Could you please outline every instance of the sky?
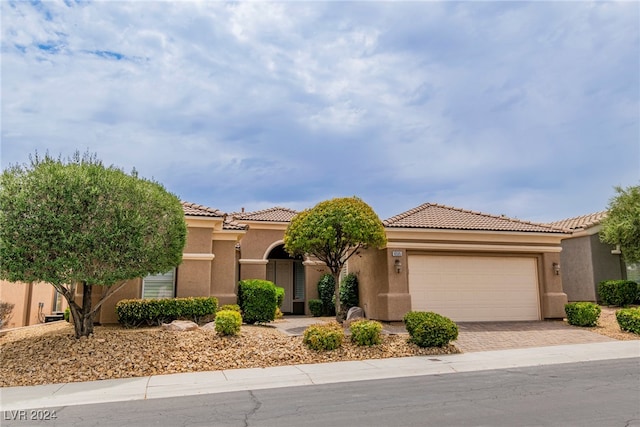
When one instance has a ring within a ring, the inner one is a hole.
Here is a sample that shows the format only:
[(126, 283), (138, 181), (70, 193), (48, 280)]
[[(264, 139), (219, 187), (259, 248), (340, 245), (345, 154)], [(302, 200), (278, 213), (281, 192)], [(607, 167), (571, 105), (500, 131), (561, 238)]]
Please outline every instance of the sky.
[(278, 206), (302, 210), (329, 198), (359, 196), (384, 219), (429, 202), (537, 222), (548, 222), (604, 210), (615, 193), (614, 186), (640, 185), (640, 2), (571, 1), (517, 2), (372, 2), (70, 1), (2, 1), (1, 6), (1, 166), (26, 163), (34, 152), (66, 157), (77, 151), (95, 153), (103, 162), (157, 181), (181, 199), (229, 212), (258, 210)]

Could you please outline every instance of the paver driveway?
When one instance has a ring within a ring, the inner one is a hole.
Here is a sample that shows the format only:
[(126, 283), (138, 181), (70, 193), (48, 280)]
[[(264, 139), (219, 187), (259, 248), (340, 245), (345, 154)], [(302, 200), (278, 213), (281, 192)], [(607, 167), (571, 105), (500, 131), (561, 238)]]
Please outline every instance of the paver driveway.
[[(464, 322), (458, 323), (459, 331), (459, 337), (454, 343), (462, 352), (472, 352), (546, 346), (617, 341), (611, 338), (586, 330), (571, 326), (559, 320), (548, 320), (546, 321), (509, 322)], [(333, 321), (328, 317), (316, 318), (300, 316), (288, 316), (273, 323), (273, 325), (280, 330), (290, 335), (301, 335), (310, 324)], [(383, 324), (385, 333), (407, 333), (401, 321)]]

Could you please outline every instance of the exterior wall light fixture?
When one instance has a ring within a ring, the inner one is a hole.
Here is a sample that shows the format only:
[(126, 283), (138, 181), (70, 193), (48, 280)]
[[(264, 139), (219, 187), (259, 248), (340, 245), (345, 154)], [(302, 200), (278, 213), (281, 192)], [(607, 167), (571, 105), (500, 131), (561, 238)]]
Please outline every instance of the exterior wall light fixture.
[(553, 270), (555, 275), (560, 275), (560, 264), (558, 263), (553, 263), (552, 266)]
[(396, 271), (396, 273), (401, 273), (402, 269), (402, 265), (400, 260), (398, 259), (397, 258), (394, 262), (394, 266)]

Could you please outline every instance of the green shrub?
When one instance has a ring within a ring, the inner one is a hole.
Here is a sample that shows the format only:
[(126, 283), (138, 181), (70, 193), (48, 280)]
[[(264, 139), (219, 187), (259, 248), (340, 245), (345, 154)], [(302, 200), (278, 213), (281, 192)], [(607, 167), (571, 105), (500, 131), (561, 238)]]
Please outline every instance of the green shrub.
[(236, 312), (241, 313), (241, 310), (239, 305), (237, 304), (228, 304), (221, 306), (217, 311), (219, 312), (225, 310), (238, 311)]
[(351, 336), (351, 341), (360, 346), (370, 346), (380, 344), (381, 340), (382, 325), (380, 322), (364, 319), (353, 322), (350, 326)]
[(245, 322), (249, 324), (260, 323), (267, 323), (274, 320), (277, 306), (276, 287), (272, 282), (264, 280), (253, 279), (239, 281), (238, 298)]
[(410, 335), (410, 341), (421, 347), (443, 347), (458, 338), (458, 327), (451, 319), (433, 312), (409, 312), (404, 317), (405, 326)]
[(640, 306), (635, 308), (629, 308), (623, 309), (616, 311), (616, 318), (619, 325), (622, 330), (634, 333), (640, 335)]
[(61, 316), (68, 322), (72, 321), (71, 320), (71, 309), (68, 307), (64, 309), (64, 314)]
[(344, 331), (341, 325), (336, 322), (331, 322), (333, 323), (310, 325), (304, 332), (303, 339), (303, 343), (311, 349), (318, 351), (333, 350), (341, 346), (344, 339)]
[(282, 305), (284, 301), (285, 293), (285, 289), (281, 287), (277, 287), (276, 285), (276, 303), (278, 308), (282, 308)]
[(324, 313), (324, 305), (322, 301), (318, 299), (312, 299), (308, 301), (309, 305), (309, 309), (313, 317), (319, 317), (323, 315)]
[(231, 335), (237, 335), (240, 331), (242, 322), (242, 318), (239, 312), (234, 310), (222, 310), (217, 313), (215, 323), (215, 329), (217, 333), (224, 336)]
[(177, 319), (191, 320), (200, 324), (216, 314), (218, 300), (214, 297), (190, 297), (188, 298), (150, 299), (138, 299), (122, 300), (117, 303), (115, 309), (119, 323), (126, 327), (138, 327), (144, 325), (160, 325), (163, 323), (169, 323)]
[(565, 305), (565, 312), (567, 316), (567, 320), (570, 325), (587, 327), (596, 326), (602, 309), (597, 304), (590, 302), (573, 302)]
[(635, 302), (638, 296), (638, 285), (636, 282), (628, 280), (611, 280), (600, 282), (598, 288), (598, 296), (601, 302), (606, 305), (619, 306), (626, 306)]
[(403, 322), (408, 333), (412, 336), (415, 329), (418, 325), (424, 321), (429, 318), (429, 312), (414, 311), (410, 311), (405, 314), (403, 318)]
[(345, 313), (351, 308), (359, 306), (359, 298), (358, 281), (357, 276), (353, 273), (348, 273), (343, 279), (340, 285), (339, 293), (341, 308)]
[(335, 306), (334, 302), (335, 290), (335, 280), (331, 274), (324, 274), (320, 279), (317, 286), (319, 298), (322, 302), (323, 306), (323, 315), (328, 316), (335, 316)]

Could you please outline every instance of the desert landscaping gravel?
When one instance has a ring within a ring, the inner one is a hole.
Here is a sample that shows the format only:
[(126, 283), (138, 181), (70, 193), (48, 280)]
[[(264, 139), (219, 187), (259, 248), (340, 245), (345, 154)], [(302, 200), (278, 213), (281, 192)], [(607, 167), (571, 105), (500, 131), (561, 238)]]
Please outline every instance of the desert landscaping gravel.
[[(346, 339), (341, 349), (327, 352), (310, 351), (303, 343), (301, 337), (288, 336), (270, 326), (244, 326), (238, 337), (220, 337), (212, 330), (201, 329), (184, 332), (165, 331), (160, 328), (126, 329), (116, 326), (96, 326), (94, 336), (75, 340), (72, 325), (65, 322), (57, 322), (5, 332), (0, 338), (0, 387), (34, 385), (146, 376), (176, 373), (275, 366), (422, 355), (452, 354), (460, 352), (453, 344), (443, 348), (420, 348), (407, 342), (407, 335), (384, 335), (382, 345), (359, 348)], [(597, 327), (585, 329), (620, 340), (638, 340), (640, 336), (620, 330), (615, 319), (615, 308), (604, 307)]]
[(358, 347), (346, 339), (341, 349), (325, 352), (310, 351), (302, 342), (302, 338), (289, 336), (269, 326), (242, 326), (241, 335), (234, 337), (220, 337), (212, 330), (201, 329), (183, 332), (166, 331), (160, 328), (124, 329), (118, 326), (96, 326), (92, 337), (77, 339), (73, 336), (73, 326), (64, 321), (9, 332), (0, 338), (0, 386), (19, 386), (96, 380), (203, 371), (245, 368), (259, 368), (275, 366), (422, 355), (457, 353), (457, 349), (452, 345), (442, 348), (430, 348), (424, 349), (408, 343), (406, 335), (384, 335), (382, 344), (371, 347)]

